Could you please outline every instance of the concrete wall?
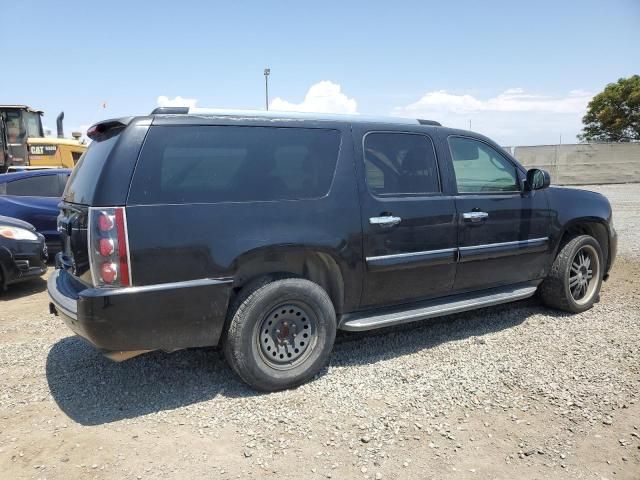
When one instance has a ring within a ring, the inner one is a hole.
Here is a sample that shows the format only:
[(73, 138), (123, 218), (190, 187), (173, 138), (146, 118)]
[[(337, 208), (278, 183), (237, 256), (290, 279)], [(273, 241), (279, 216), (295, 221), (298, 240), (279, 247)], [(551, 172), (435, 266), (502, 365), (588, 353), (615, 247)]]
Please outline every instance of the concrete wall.
[(552, 183), (568, 185), (620, 183), (640, 182), (640, 143), (612, 143), (610, 144), (578, 144), (511, 147), (506, 148), (526, 167), (534, 167), (546, 169), (551, 173)]

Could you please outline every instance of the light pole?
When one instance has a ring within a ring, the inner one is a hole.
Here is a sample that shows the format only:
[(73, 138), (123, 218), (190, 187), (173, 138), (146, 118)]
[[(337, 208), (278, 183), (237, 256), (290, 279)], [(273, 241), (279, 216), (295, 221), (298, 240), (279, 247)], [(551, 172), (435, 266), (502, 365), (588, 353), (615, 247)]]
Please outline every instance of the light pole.
[(268, 112), (269, 108), (269, 104), (268, 83), (268, 78), (270, 74), (270, 68), (266, 68), (264, 69), (265, 83), (265, 103), (266, 109)]

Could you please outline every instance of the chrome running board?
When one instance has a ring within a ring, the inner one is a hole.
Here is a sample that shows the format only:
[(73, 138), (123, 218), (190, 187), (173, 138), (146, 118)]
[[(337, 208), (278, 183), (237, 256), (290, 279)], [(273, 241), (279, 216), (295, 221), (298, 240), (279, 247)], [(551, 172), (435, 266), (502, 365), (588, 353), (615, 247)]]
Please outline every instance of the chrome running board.
[(466, 293), (388, 309), (363, 312), (357, 312), (343, 315), (339, 324), (340, 329), (350, 331), (362, 331), (447, 315), (524, 299), (533, 296), (537, 288), (537, 282), (495, 288), (478, 292)]

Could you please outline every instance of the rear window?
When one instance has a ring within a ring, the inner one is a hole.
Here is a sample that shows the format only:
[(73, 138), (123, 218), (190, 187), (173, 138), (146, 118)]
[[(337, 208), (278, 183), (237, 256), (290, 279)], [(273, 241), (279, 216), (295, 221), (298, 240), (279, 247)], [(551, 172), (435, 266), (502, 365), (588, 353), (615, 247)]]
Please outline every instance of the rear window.
[(94, 194), (99, 175), (106, 160), (120, 135), (114, 135), (106, 139), (92, 142), (87, 150), (77, 163), (68, 181), (64, 194), (64, 199), (69, 202), (81, 204), (90, 204)]
[(328, 193), (334, 175), (340, 144), (340, 134), (337, 130), (269, 127), (207, 126), (179, 126), (173, 127), (158, 126), (150, 128), (134, 175), (128, 204), (181, 203), (201, 203), (308, 199), (322, 197)]

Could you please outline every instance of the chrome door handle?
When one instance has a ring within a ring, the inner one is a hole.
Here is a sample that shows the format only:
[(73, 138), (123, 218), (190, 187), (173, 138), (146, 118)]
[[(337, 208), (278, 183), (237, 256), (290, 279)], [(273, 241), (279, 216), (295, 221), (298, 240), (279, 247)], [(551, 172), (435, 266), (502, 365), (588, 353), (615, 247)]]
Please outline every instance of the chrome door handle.
[(397, 225), (402, 221), (401, 217), (391, 216), (381, 216), (377, 217), (373, 217), (369, 218), (370, 225), (377, 225), (385, 227), (389, 227)]
[(463, 213), (463, 219), (466, 220), (473, 222), (479, 222), (479, 221), (487, 219), (490, 215), (486, 212), (474, 211), (472, 212), (467, 212)]

